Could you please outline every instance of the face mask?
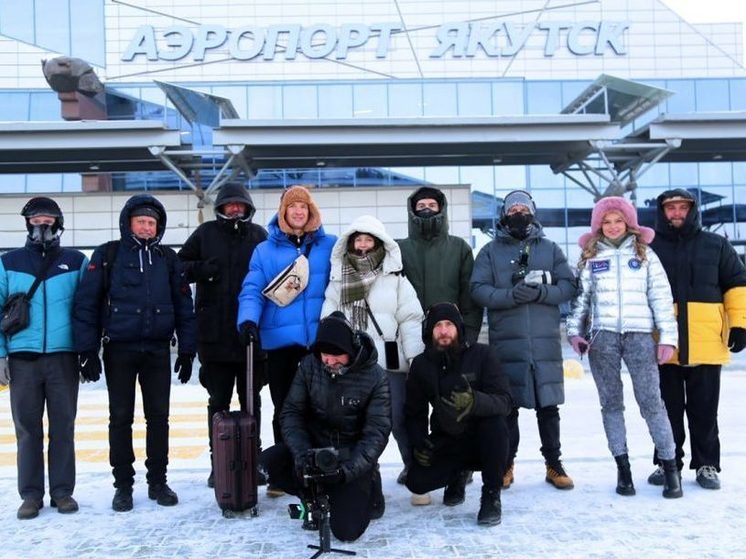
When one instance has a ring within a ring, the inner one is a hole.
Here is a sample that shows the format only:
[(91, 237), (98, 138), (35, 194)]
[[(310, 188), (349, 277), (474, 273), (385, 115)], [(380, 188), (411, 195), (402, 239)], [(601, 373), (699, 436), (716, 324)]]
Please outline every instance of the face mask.
[(438, 214), (440, 212), (437, 212), (430, 208), (425, 208), (414, 212), (416, 213), (415, 214), (415, 215), (423, 219), (427, 219), (432, 217)]
[(521, 239), (525, 238), (528, 235), (529, 229), (534, 220), (533, 216), (529, 214), (520, 213), (516, 213), (504, 217), (503, 221), (507, 229), (511, 236)]
[(44, 224), (31, 226), (29, 237), (32, 242), (44, 245), (46, 247), (58, 240), (58, 235), (52, 231), (52, 225)]

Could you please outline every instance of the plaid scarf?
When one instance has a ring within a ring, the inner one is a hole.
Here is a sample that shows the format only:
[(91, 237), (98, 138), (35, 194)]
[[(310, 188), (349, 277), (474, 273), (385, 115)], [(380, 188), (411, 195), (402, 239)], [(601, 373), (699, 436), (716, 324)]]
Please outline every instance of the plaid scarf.
[(380, 272), (386, 249), (382, 246), (369, 252), (364, 256), (358, 256), (348, 252), (344, 254), (342, 262), (341, 293), (340, 302), (344, 312), (350, 320), (354, 330), (367, 331), (368, 319), (366, 308), (366, 300), (370, 287)]

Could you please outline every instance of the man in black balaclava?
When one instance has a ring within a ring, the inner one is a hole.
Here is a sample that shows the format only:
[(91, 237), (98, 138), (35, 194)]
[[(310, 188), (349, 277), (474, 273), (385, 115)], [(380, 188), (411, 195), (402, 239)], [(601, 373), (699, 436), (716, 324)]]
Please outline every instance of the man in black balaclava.
[[(198, 326), (198, 351), (200, 362), (199, 381), (209, 394), (207, 416), (210, 451), (212, 457), (212, 417), (217, 411), (229, 410), (234, 388), (236, 387), (241, 408), (246, 410), (246, 347), (240, 343), (236, 327), (238, 296), (255, 247), (268, 236), (264, 228), (251, 222), (256, 209), (245, 185), (239, 182), (228, 182), (221, 187), (215, 201), (216, 220), (201, 224), (186, 241), (178, 254), (183, 263), (188, 281), (196, 284), (196, 310)], [(259, 426), (261, 419), (260, 389), (266, 382), (266, 355), (255, 351), (253, 392), (254, 396), (254, 414)], [(207, 482), (210, 487), (215, 486), (212, 467)]]

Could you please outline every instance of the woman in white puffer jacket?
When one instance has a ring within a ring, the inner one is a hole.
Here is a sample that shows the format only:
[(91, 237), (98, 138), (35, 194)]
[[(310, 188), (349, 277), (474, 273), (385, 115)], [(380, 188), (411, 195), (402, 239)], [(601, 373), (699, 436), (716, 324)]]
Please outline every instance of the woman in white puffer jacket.
[[(330, 280), (326, 290), (321, 316), (326, 316), (334, 311), (342, 311), (352, 323), (353, 329), (365, 331), (374, 340), (378, 353), (378, 364), (387, 370), (390, 385), (393, 432), (406, 470), (412, 459), (412, 450), (408, 443), (403, 414), (406, 376), (412, 359), (424, 351), (421, 331), (424, 314), (414, 289), (403, 273), (400, 247), (387, 233), (381, 221), (371, 215), (363, 215), (353, 221), (347, 229), (338, 239), (332, 250)], [(387, 354), (385, 342), (396, 342), (397, 348)]]
[(579, 244), (583, 250), (579, 264), (581, 288), (573, 304), (573, 310), (567, 321), (567, 333), (570, 343), (579, 355), (588, 352), (591, 371), (598, 391), (604, 428), (609, 448), (617, 463), (618, 473), (616, 492), (621, 495), (634, 495), (635, 491), (628, 457), (621, 372), (621, 361), (627, 365), (641, 415), (645, 420), (666, 474), (663, 495), (668, 498), (682, 497), (682, 493), (674, 456), (675, 447), (670, 422), (660, 394), (658, 364), (667, 362), (674, 353), (678, 335), (670, 284), (658, 257), (648, 246), (655, 234), (652, 229), (638, 225), (636, 209), (623, 197), (607, 197), (598, 201), (594, 207), (591, 220), (591, 232), (581, 236)]

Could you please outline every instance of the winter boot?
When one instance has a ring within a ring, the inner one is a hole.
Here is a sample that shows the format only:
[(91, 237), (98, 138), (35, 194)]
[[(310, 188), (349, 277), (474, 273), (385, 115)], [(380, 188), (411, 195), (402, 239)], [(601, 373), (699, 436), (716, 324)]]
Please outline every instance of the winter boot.
[(72, 496), (68, 495), (69, 496), (65, 496), (57, 498), (53, 498), (49, 501), (51, 506), (57, 508), (58, 512), (63, 514), (67, 514), (76, 512), (79, 510), (79, 506), (76, 500)]
[(514, 481), (514, 463), (510, 463), (503, 476), (502, 483), (502, 489), (507, 489), (511, 486)]
[(112, 509), (117, 512), (124, 512), (132, 510), (133, 506), (133, 490), (131, 486), (125, 486), (116, 488), (114, 497), (112, 501)]
[(465, 498), (465, 488), (468, 476), (472, 472), (466, 471), (462, 471), (457, 473), (455, 477), (449, 482), (444, 491), (443, 498), (443, 504), (446, 506), (455, 506), (464, 502)]
[(150, 484), (148, 490), (148, 497), (152, 500), (156, 500), (157, 504), (163, 506), (173, 506), (179, 503), (177, 495), (165, 482), (161, 484)]
[(655, 471), (651, 473), (647, 480), (649, 484), (657, 486), (664, 486), (664, 477), (665, 479), (663, 468), (660, 464), (658, 464)]
[(573, 481), (566, 472), (561, 462), (559, 459), (556, 463), (546, 464), (546, 472), (545, 481), (560, 490), (570, 490), (574, 488), (574, 485)]
[(619, 495), (628, 496), (632, 496), (636, 494), (633, 482), (630, 465), (627, 453), (614, 457), (617, 464), (618, 471), (616, 491)]
[(494, 526), (500, 524), (501, 520), (501, 510), (500, 489), (488, 489), (483, 486), (482, 491), (479, 513), (478, 511), (478, 525), (487, 526)]
[(716, 467), (714, 466), (706, 465), (697, 469), (696, 474), (696, 482), (703, 488), (713, 490), (719, 490), (721, 486)]
[(378, 465), (377, 464), (371, 482), (371, 502), (370, 519), (375, 520), (379, 519), (384, 515), (385, 509), (385, 499), (382, 490), (382, 482)]
[(39, 514), (40, 509), (43, 507), (43, 501), (40, 499), (27, 498), (23, 500), (23, 501), (17, 512), (17, 518), (22, 520), (36, 518)]
[(664, 472), (664, 488), (662, 494), (664, 498), (679, 498), (683, 496), (683, 492), (681, 486), (681, 482), (680, 473), (677, 467), (674, 458), (670, 460), (661, 460)]

